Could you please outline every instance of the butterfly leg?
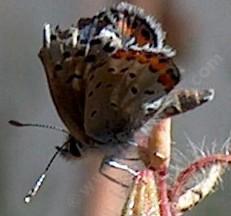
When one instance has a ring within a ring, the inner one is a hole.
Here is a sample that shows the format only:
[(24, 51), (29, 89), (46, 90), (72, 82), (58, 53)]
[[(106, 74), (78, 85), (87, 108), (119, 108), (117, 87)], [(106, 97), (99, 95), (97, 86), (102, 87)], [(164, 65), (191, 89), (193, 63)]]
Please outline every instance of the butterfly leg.
[(116, 161), (113, 157), (114, 156), (107, 158), (103, 161), (105, 165), (107, 165), (113, 168), (121, 170), (126, 172), (133, 176), (136, 176), (137, 174), (138, 173), (131, 168), (125, 164), (123, 164), (119, 162)]
[(107, 178), (113, 182), (117, 184), (122, 186), (123, 187), (129, 187), (129, 186), (123, 183), (112, 177), (104, 172), (105, 165), (112, 167), (112, 168), (121, 170), (126, 172), (133, 176), (137, 176), (137, 171), (134, 170), (128, 166), (117, 161), (116, 162), (116, 158), (112, 155), (108, 156), (105, 156), (102, 161), (99, 170), (100, 174)]
[(69, 135), (69, 136), (66, 142), (65, 141), (65, 146), (61, 148), (60, 146), (56, 146), (56, 149), (60, 151), (61, 156), (68, 160), (69, 159), (80, 159), (82, 156), (84, 149), (82, 144), (73, 137), (74, 136)]

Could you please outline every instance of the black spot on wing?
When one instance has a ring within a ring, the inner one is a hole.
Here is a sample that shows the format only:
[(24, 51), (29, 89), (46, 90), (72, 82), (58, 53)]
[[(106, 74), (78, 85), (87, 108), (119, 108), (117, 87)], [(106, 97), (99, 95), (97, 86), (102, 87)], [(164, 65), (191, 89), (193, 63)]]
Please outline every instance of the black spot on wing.
[(70, 57), (71, 57), (71, 53), (69, 51), (65, 51), (63, 54), (63, 58), (66, 59)]
[(113, 73), (111, 72), (115, 72), (115, 68), (108, 68), (108, 72)]
[(94, 78), (95, 77), (94, 74), (91, 74), (89, 78), (89, 81), (92, 81)]
[(104, 51), (108, 53), (112, 53), (116, 48), (113, 46), (112, 46), (110, 42), (106, 44), (105, 45), (103, 48)]
[(153, 90), (146, 90), (145, 89), (144, 94), (148, 95), (152, 95), (156, 92)]
[(123, 67), (120, 71), (120, 73), (124, 73), (125, 72), (130, 68), (126, 67), (124, 69)]
[(138, 89), (136, 87), (132, 86), (131, 89), (132, 94), (136, 95), (138, 93)]
[(55, 71), (59, 71), (63, 69), (63, 66), (60, 64), (56, 64), (54, 68)]
[(117, 104), (113, 102), (111, 102), (110, 105), (114, 108), (118, 108)]
[(136, 74), (134, 73), (130, 73), (128, 74), (131, 79), (134, 79), (136, 76)]
[(96, 115), (97, 111), (95, 110), (92, 112), (91, 112), (90, 116), (93, 117)]
[(88, 93), (88, 97), (91, 97), (93, 95), (93, 91), (91, 91)]
[(102, 84), (101, 80), (100, 82), (97, 83), (95, 87), (97, 90)]

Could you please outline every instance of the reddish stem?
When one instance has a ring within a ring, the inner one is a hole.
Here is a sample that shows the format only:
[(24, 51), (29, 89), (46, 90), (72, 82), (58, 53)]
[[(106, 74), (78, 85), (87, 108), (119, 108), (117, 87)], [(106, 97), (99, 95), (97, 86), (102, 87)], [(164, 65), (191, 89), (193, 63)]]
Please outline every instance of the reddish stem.
[(231, 163), (231, 155), (219, 154), (215, 154), (213, 155), (209, 155), (204, 157), (189, 165), (189, 167), (188, 167), (180, 173), (176, 180), (174, 185), (170, 188), (172, 188), (169, 192), (169, 197), (172, 203), (176, 203), (183, 192), (183, 189), (186, 184), (195, 173), (210, 166), (214, 164), (224, 164)]
[(155, 175), (155, 178), (157, 186), (159, 199), (160, 215), (163, 216), (173, 216), (172, 212), (171, 211), (171, 206), (169, 202), (168, 193), (168, 186), (166, 181), (168, 172), (168, 170), (166, 166), (164, 169), (156, 171), (154, 171)]

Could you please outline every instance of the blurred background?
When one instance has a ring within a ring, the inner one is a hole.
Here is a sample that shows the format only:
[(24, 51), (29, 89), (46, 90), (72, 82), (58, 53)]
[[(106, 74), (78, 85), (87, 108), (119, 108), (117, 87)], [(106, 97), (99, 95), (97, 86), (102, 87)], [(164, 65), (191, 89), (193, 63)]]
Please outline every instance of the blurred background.
[[(1, 195), (0, 210), (0, 215), (9, 216), (31, 215), (36, 216), (44, 215), (55, 216), (71, 215), (102, 216), (119, 216), (119, 207), (111, 206), (106, 201), (100, 204), (98, 196), (103, 194), (96, 189), (102, 183), (97, 173), (101, 155), (93, 155), (81, 161), (65, 162), (62, 158), (58, 158), (50, 172), (44, 186), (34, 201), (28, 205), (23, 204), (23, 197), (34, 181), (43, 169), (54, 152), (54, 146), (62, 144), (65, 138), (62, 134), (46, 130), (30, 128), (21, 129), (10, 127), (7, 123), (9, 119), (15, 119), (27, 122), (39, 122), (63, 126), (56, 112), (50, 96), (43, 68), (37, 56), (41, 43), (43, 23), (47, 22), (67, 27), (81, 17), (93, 16), (99, 9), (120, 1), (92, 0), (35, 0), (9, 0), (0, 2), (0, 120), (1, 124), (0, 137), (0, 191)], [(231, 122), (231, 50), (230, 42), (231, 36), (231, 0), (192, 0), (188, 1), (180, 0), (148, 0), (142, 1), (136, 0), (131, 2), (144, 8), (148, 13), (153, 15), (162, 23), (164, 30), (168, 32), (168, 43), (177, 50), (176, 63), (182, 69), (183, 79), (179, 87), (196, 88), (215, 88), (216, 96), (214, 101), (194, 111), (175, 118), (173, 124), (173, 137), (178, 148), (188, 153), (186, 135), (197, 145), (201, 145), (204, 138), (208, 148), (212, 148), (212, 143), (216, 142), (218, 150), (230, 134)], [(210, 197), (187, 215), (229, 216), (231, 200), (231, 174), (227, 173), (222, 188), (214, 195)], [(109, 194), (112, 199), (122, 200), (123, 192), (119, 185), (102, 192)], [(106, 189), (108, 181), (104, 179)]]

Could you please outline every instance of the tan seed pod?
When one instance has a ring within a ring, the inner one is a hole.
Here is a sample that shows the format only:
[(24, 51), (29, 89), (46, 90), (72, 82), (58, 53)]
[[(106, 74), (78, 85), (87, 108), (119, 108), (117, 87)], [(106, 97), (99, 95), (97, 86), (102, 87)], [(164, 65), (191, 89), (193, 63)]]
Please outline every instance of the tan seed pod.
[(122, 214), (121, 216), (160, 216), (159, 205), (157, 190), (154, 177), (153, 172), (152, 170), (145, 169), (140, 172), (133, 183), (132, 187), (123, 209)]

